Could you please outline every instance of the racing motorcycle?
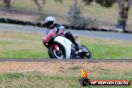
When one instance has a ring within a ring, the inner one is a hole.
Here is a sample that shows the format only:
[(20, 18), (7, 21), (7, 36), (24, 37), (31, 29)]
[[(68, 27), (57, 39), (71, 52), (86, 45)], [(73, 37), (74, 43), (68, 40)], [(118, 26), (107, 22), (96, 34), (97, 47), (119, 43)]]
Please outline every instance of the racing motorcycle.
[[(76, 47), (70, 40), (63, 36), (59, 36), (59, 35), (57, 36), (53, 33), (55, 32), (50, 32), (45, 38), (46, 41), (44, 41), (43, 42), (48, 49), (48, 53), (51, 59), (78, 59), (83, 58), (81, 59), (85, 58), (90, 59), (92, 58), (92, 55), (89, 49), (83, 45), (80, 45), (81, 52), (78, 52), (77, 54)], [(49, 42), (47, 42), (48, 39)]]

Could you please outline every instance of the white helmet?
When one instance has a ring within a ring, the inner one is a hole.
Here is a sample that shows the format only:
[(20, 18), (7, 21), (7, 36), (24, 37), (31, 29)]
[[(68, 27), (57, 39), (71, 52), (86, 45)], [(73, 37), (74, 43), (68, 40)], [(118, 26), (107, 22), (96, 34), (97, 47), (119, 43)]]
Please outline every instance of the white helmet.
[(53, 16), (49, 16), (45, 19), (44, 23), (46, 27), (50, 29), (54, 27), (54, 24), (56, 24), (56, 20)]
[(53, 22), (54, 25), (56, 22), (56, 21), (55, 17), (51, 16), (48, 16), (48, 18), (47, 16), (44, 22), (44, 23)]

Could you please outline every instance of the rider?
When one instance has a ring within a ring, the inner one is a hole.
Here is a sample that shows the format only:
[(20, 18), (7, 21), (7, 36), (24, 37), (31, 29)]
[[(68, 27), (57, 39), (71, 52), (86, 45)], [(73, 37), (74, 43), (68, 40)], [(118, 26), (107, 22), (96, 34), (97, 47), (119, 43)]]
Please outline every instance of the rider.
[[(57, 35), (55, 36), (59, 35), (63, 35), (64, 36), (72, 42), (76, 47), (77, 52), (80, 52), (80, 47), (78, 43), (76, 42), (75, 38), (71, 32), (65, 32), (65, 30), (64, 26), (63, 26), (59, 24), (57, 24), (55, 17), (51, 16), (49, 16), (44, 20), (44, 24), (47, 29), (46, 34), (47, 35), (51, 30)], [(45, 41), (45, 40), (44, 39), (44, 41)]]

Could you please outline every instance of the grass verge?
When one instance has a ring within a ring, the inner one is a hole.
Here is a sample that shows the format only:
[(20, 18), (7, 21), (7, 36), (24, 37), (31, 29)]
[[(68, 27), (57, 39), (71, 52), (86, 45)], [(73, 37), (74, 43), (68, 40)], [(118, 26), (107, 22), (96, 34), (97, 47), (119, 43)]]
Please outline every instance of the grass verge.
[[(14, 58), (18, 59), (31, 58), (48, 58), (48, 55), (46, 47), (43, 46), (42, 39), (43, 35), (40, 33), (22, 32), (18, 32), (4, 31), (0, 31), (0, 58)], [(132, 58), (132, 41), (122, 40), (108, 39), (104, 39), (92, 38), (84, 36), (80, 36), (79, 40), (81, 40), (81, 43), (85, 45), (90, 49), (94, 59), (125, 59)]]

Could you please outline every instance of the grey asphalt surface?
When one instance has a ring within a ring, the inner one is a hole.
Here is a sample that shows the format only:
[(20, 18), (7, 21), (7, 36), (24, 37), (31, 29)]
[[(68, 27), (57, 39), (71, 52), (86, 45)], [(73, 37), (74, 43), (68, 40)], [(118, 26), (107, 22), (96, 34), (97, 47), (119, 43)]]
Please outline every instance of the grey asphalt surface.
[[(91, 31), (83, 31), (73, 30), (69, 30), (73, 33), (76, 34), (83, 35), (96, 38), (104, 38), (117, 39), (124, 40), (128, 40), (132, 41), (132, 34), (121, 33), (109, 32), (105, 32)], [(0, 24), (0, 30), (4, 30), (17, 31), (33, 32), (37, 32), (45, 34), (45, 28), (34, 27), (30, 26), (15, 25), (9, 24)]]
[(112, 62), (112, 63), (117, 62), (121, 62), (125, 63), (123, 62), (132, 63), (132, 59), (102, 59), (98, 60), (94, 59), (67, 59), (69, 60), (65, 59), (62, 60), (58, 59), (60, 60), (56, 59), (27, 59), (29, 58), (25, 59), (11, 59), (5, 58), (7, 59), (3, 58), (3, 60), (1, 57), (0, 62), (50, 62), (48, 63), (53, 62), (58, 62), (58, 61), (72, 63), (78, 62), (85, 63), (99, 63), (106, 62), (104, 63), (108, 62)]

